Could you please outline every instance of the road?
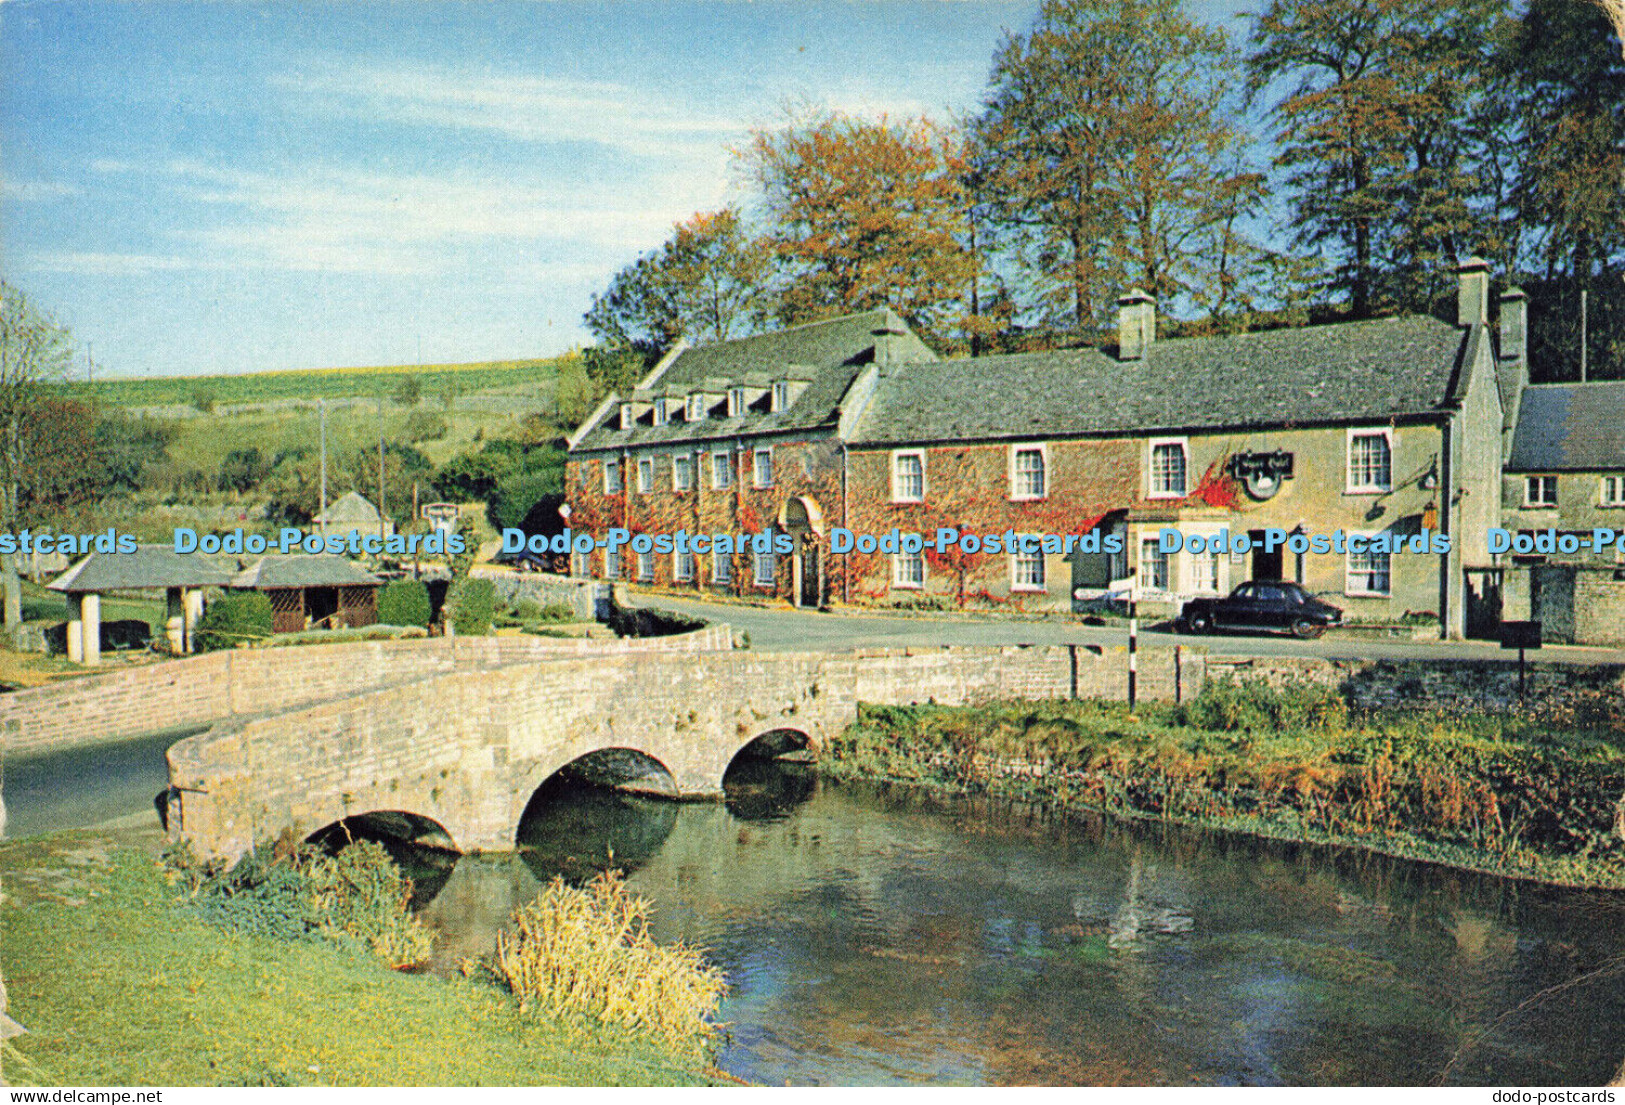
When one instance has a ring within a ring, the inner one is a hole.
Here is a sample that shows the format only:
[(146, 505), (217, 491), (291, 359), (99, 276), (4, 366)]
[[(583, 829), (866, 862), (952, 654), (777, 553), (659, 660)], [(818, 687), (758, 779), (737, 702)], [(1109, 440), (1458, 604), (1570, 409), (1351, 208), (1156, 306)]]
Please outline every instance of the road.
[[(1083, 644), (1110, 647), (1127, 644), (1127, 630), (1120, 626), (1093, 627), (1062, 620), (1022, 620), (949, 616), (911, 617), (880, 614), (829, 613), (681, 600), (663, 596), (636, 596), (637, 604), (730, 624), (736, 632), (748, 634), (752, 648), (767, 651), (951, 645)], [(163, 751), (183, 734), (168, 735), (25, 759), (13, 757), (4, 762), (4, 798), (10, 816), (7, 835), (18, 836), (88, 825), (153, 811), (153, 797), (168, 784)], [(1479, 642), (1354, 641), (1330, 639), (1303, 641), (1271, 636), (1225, 635), (1196, 638), (1159, 632), (1144, 632), (1140, 642), (1147, 647), (1179, 644), (1239, 656), (1313, 656), (1329, 659), (1374, 660), (1472, 659), (1511, 662), (1515, 655)], [(1536, 655), (1541, 662), (1625, 664), (1625, 650), (1549, 646)]]
[[(751, 648), (767, 651), (806, 649), (828, 651), (852, 648), (951, 645), (1085, 644), (1109, 647), (1127, 645), (1127, 625), (1086, 626), (1067, 620), (1017, 620), (996, 615), (983, 618), (938, 615), (915, 617), (880, 614), (833, 613), (684, 600), (663, 596), (633, 596), (636, 604), (730, 624), (736, 632), (748, 633)], [(1198, 637), (1142, 630), (1139, 641), (1143, 647), (1183, 645), (1232, 656), (1302, 656), (1356, 660), (1467, 660), (1514, 661), (1517, 655), (1485, 642), (1419, 642), (1404, 640), (1348, 640), (1329, 637), (1309, 642), (1271, 635), (1224, 634)], [(1550, 645), (1531, 656), (1539, 661), (1578, 664), (1625, 664), (1625, 650)]]

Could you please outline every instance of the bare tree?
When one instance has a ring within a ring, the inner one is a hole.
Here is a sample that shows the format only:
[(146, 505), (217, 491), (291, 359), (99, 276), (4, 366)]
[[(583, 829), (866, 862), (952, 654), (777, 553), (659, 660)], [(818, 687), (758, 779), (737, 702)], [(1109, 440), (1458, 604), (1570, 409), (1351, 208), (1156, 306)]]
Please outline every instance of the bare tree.
[[(11, 533), (19, 528), (21, 491), (29, 469), (23, 430), (29, 418), (37, 411), (50, 386), (65, 380), (71, 366), (72, 340), (68, 331), (47, 313), (34, 305), (22, 291), (0, 280), (0, 527)], [(21, 623), (21, 587), (14, 554), (0, 557), (0, 574), (4, 588), (4, 624), (9, 627)]]

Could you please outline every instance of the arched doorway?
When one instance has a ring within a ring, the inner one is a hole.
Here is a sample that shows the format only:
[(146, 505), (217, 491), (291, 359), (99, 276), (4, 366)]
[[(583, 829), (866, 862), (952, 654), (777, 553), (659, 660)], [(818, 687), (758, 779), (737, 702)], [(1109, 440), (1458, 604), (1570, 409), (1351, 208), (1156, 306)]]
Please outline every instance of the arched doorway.
[(806, 496), (797, 496), (786, 501), (779, 510), (779, 527), (790, 535), (794, 543), (792, 558), (792, 598), (795, 606), (813, 608), (822, 607), (825, 591), (825, 567), (822, 552), (824, 536), (824, 515), (816, 500)]

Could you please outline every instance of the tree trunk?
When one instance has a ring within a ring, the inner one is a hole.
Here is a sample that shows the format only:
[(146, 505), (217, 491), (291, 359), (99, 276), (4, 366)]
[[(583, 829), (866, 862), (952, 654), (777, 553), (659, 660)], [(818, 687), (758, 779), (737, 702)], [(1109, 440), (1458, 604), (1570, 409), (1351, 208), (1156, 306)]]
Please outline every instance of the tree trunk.
[(1613, 1080), (1607, 1085), (1614, 1086), (1625, 1086), (1625, 1063), (1622, 1063), (1620, 1069), (1616, 1074)]

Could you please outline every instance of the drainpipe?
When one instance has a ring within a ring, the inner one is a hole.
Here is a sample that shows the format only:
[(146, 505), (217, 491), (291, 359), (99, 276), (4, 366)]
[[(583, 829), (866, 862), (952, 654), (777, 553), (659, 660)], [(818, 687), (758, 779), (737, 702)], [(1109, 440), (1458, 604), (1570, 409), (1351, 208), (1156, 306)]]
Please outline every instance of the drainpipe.
[(1458, 491), (1454, 479), (1454, 446), (1452, 428), (1455, 414), (1449, 414), (1441, 422), (1440, 473), (1440, 532), (1450, 538), (1450, 549), (1443, 557), (1440, 587), (1440, 625), (1441, 639), (1450, 639), (1454, 607), (1455, 564), (1462, 554), (1457, 541), (1454, 498)]
[[(841, 482), (842, 514), (842, 528), (850, 530), (849, 507), (849, 452), (847, 443), (843, 440), (840, 444), (842, 459)], [(843, 605), (850, 605), (850, 590), (849, 553), (842, 553), (843, 597)]]

